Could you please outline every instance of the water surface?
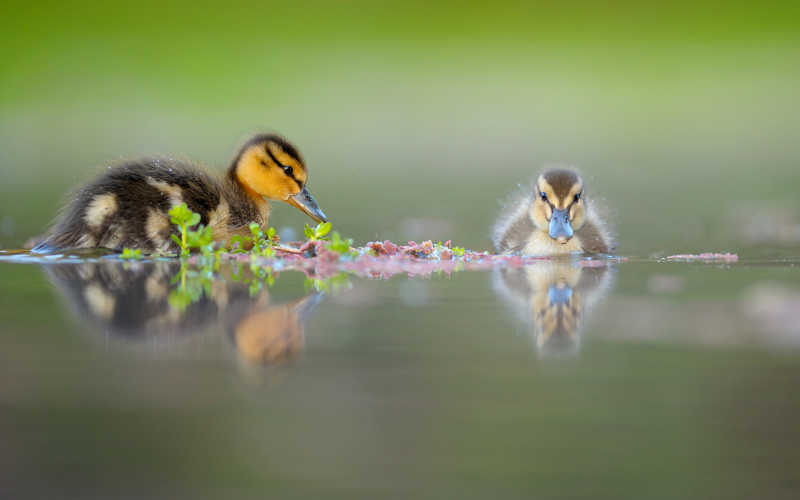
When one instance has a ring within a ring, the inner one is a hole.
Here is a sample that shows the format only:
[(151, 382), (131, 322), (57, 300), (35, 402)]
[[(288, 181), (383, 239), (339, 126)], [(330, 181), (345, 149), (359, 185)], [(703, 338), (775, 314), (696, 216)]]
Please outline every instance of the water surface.
[(793, 260), (705, 264), (634, 260), (583, 265), (571, 261), (541, 262), (522, 268), (371, 280), (350, 276), (314, 281), (295, 271), (256, 276), (247, 268), (222, 267), (215, 275), (183, 274), (177, 262), (140, 263), (97, 258), (39, 264), (1, 263), (0, 343), (2, 424), (1, 489), (16, 497), (329, 497), (586, 498), (792, 498), (800, 485), (800, 425), (800, 274)]

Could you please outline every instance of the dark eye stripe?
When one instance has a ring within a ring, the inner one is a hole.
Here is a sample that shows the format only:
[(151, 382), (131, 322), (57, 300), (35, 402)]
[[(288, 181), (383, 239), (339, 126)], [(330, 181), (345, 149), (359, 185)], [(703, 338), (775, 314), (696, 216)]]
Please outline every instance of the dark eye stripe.
[(265, 148), (266, 152), (272, 161), (277, 165), (283, 169), (285, 174), (288, 176), (297, 184), (298, 188), (303, 189), (303, 184), (295, 177), (294, 172), (292, 167), (288, 165), (285, 165), (278, 161), (271, 151), (267, 145)]

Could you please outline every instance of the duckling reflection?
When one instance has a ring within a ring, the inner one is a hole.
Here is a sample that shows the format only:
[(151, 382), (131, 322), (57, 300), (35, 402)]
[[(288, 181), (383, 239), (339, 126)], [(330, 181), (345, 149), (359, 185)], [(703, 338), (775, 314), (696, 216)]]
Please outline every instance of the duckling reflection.
[(49, 279), (76, 315), (99, 331), (110, 336), (137, 341), (155, 338), (179, 338), (195, 335), (209, 330), (226, 331), (241, 358), (250, 363), (274, 363), (293, 357), (302, 350), (305, 343), (304, 324), (324, 295), (317, 292), (281, 305), (272, 303), (266, 284), (259, 280), (267, 277), (245, 270), (246, 275), (221, 279), (182, 267), (178, 262), (127, 263), (109, 261), (74, 264), (52, 264), (45, 267)]
[(258, 305), (253, 306), (244, 302), (235, 305), (236, 308), (243, 306), (248, 309), (241, 314), (233, 314), (229, 316), (231, 320), (228, 326), (228, 332), (240, 356), (246, 361), (257, 364), (269, 364), (290, 359), (302, 350), (305, 344), (304, 325), (306, 320), (323, 297), (322, 293), (315, 293), (283, 305), (267, 307)]
[(586, 314), (594, 304), (607, 294), (611, 287), (613, 271), (604, 264), (600, 266), (585, 266), (578, 262), (543, 261), (526, 267), (496, 269), (493, 275), (493, 286), (496, 292), (529, 328), (538, 352), (542, 355), (569, 355), (579, 352), (581, 341), (581, 328)]

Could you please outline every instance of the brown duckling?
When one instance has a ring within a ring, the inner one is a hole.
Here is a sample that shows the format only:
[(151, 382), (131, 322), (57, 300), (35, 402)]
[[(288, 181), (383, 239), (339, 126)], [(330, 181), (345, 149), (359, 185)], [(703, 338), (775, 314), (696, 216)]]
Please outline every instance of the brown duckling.
[(547, 256), (575, 253), (607, 253), (613, 250), (614, 246), (610, 233), (585, 196), (583, 180), (575, 171), (564, 169), (548, 169), (539, 175), (532, 192), (523, 193), (511, 202), (498, 219), (493, 228), (493, 242), (497, 252)]
[(259, 134), (247, 141), (236, 156), (224, 177), (219, 180), (195, 165), (171, 159), (154, 158), (128, 162), (109, 168), (107, 172), (78, 191), (51, 228), (34, 250), (47, 251), (64, 248), (86, 248), (103, 247), (115, 250), (137, 248), (147, 252), (175, 252), (178, 248), (169, 235), (177, 233), (177, 228), (171, 224), (168, 212), (174, 206), (183, 203), (201, 216), (201, 224), (212, 227), (214, 240), (228, 246), (235, 235), (248, 236), (250, 223), (255, 222), (264, 227), (268, 223), (270, 211), (269, 200), (280, 200), (289, 203), (319, 222), (327, 221), (325, 215), (307, 189), (307, 168), (297, 149), (282, 137), (272, 134)]
[(245, 277), (242, 281), (232, 281), (229, 268), (222, 268), (221, 279), (212, 279), (207, 292), (192, 298), (191, 302), (179, 308), (172, 304), (172, 295), (179, 290), (175, 278), (183, 271), (178, 261), (160, 261), (133, 264), (111, 261), (49, 264), (43, 267), (55, 288), (81, 321), (94, 326), (81, 331), (97, 331), (114, 337), (134, 341), (155, 340), (166, 343), (178, 339), (193, 337), (224, 326), (242, 359), (253, 364), (277, 363), (290, 359), (302, 350), (305, 342), (304, 324), (324, 297), (323, 293), (313, 293), (287, 303), (274, 304), (266, 287), (254, 294), (247, 283), (255, 278), (246, 267), (242, 271)]

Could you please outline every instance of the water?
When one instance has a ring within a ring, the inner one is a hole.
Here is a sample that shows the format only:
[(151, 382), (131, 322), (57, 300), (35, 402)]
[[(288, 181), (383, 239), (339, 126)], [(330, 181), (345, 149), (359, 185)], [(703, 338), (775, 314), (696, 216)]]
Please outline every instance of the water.
[(304, 497), (609, 498), (791, 498), (800, 486), (800, 425), (800, 272), (793, 261), (714, 264), (637, 261), (592, 263), (542, 262), (523, 268), (372, 280), (347, 275), (316, 282), (295, 271), (257, 277), (248, 270), (223, 266), (213, 279), (201, 273), (184, 273), (176, 262), (132, 263), (87, 257), (42, 264), (0, 263), (3, 294), (0, 337), (2, 441), (0, 484), (7, 497), (237, 497)]

